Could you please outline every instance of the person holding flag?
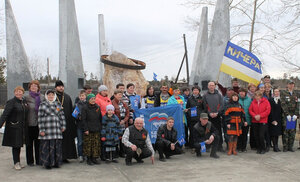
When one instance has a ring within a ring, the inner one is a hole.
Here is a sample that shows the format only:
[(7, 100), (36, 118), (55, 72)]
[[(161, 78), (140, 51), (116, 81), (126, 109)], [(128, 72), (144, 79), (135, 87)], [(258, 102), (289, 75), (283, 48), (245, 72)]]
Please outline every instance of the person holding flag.
[[(180, 146), (180, 142), (177, 139), (177, 130), (173, 127), (174, 125), (174, 118), (172, 117), (168, 117), (167, 119), (167, 123), (160, 126), (157, 132), (157, 137), (156, 141), (155, 146), (159, 153), (159, 160), (163, 162), (167, 161), (164, 159), (170, 159), (170, 156), (180, 154), (184, 153), (183, 152)], [(163, 156), (165, 155), (166, 157)]]
[(206, 146), (211, 145), (212, 147), (211, 154), (210, 152), (210, 157), (215, 158), (219, 158), (219, 157), (216, 153), (218, 147), (219, 139), (220, 138), (218, 132), (218, 131), (210, 121), (208, 121), (208, 114), (206, 113), (201, 113), (200, 116), (200, 121), (194, 125), (196, 126), (193, 127), (194, 139), (194, 144), (196, 151), (196, 153), (197, 157), (201, 157), (201, 145), (204, 141), (205, 145)]

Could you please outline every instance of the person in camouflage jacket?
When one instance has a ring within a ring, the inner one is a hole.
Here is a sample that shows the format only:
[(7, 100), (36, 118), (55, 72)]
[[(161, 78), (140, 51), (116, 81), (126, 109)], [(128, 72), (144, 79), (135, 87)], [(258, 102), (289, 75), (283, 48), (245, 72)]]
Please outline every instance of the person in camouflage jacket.
[(281, 104), (283, 112), (282, 116), (283, 118), (283, 134), (282, 138), (283, 146), (283, 150), (284, 152), (289, 151), (294, 152), (293, 147), (296, 131), (296, 124), (294, 129), (286, 129), (287, 123), (287, 117), (290, 121), (290, 119), (296, 120), (299, 116), (299, 99), (296, 92), (294, 90), (295, 83), (293, 81), (289, 81), (287, 86), (287, 90), (283, 91), (282, 90), (280, 101), (281, 99)]

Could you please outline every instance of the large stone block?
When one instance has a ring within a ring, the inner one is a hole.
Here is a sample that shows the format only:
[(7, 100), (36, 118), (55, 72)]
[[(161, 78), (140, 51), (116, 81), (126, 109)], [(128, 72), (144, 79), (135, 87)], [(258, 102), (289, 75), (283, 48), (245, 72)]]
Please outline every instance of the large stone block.
[[(116, 85), (119, 83), (123, 83), (125, 86), (129, 83), (133, 83), (135, 85), (136, 89), (136, 93), (140, 95), (145, 95), (146, 90), (148, 83), (140, 70), (135, 70), (116, 67), (109, 65), (105, 64), (104, 66), (105, 70), (103, 77), (103, 82), (108, 88), (110, 92), (110, 95), (112, 95), (114, 90), (116, 89)], [(118, 52), (114, 51), (107, 59), (113, 62), (130, 65), (137, 65), (124, 55)]]

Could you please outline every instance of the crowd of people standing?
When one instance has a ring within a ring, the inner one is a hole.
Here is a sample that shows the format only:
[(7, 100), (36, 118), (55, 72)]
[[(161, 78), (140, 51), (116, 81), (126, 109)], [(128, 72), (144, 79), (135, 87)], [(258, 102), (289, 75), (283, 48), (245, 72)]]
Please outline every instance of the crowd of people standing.
[[(293, 81), (289, 81), (285, 91), (271, 85), (270, 78), (267, 74), (259, 85), (249, 84), (247, 88), (241, 88), (237, 79), (232, 79), (232, 87), (225, 88), (221, 84), (212, 81), (208, 82), (208, 90), (202, 94), (200, 86), (194, 85), (191, 90), (187, 87), (180, 89), (175, 83), (170, 87), (167, 83), (163, 82), (160, 87), (160, 91), (157, 95), (153, 86), (148, 86), (144, 96), (136, 95), (135, 90), (135, 85), (131, 83), (125, 85), (121, 83), (117, 85), (111, 97), (109, 97), (110, 90), (104, 85), (100, 85), (95, 96), (91, 87), (87, 85), (79, 92), (74, 104), (70, 96), (64, 92), (64, 83), (58, 79), (55, 84), (55, 89), (48, 89), (43, 96), (40, 91), (40, 83), (36, 80), (31, 81), (29, 85), (29, 93), (25, 94), (24, 88), (19, 86), (15, 88), (14, 93), (15, 97), (7, 101), (4, 111), (0, 119), (0, 128), (5, 124), (5, 129), (2, 145), (12, 147), (13, 162), (15, 170), (20, 170), (24, 167), (20, 162), (21, 147), (26, 143), (26, 161), (28, 166), (40, 165), (47, 169), (58, 168), (64, 163), (69, 163), (70, 159), (78, 159), (80, 163), (86, 162), (89, 166), (100, 164), (100, 160), (117, 163), (119, 157), (124, 157), (126, 165), (131, 166), (133, 157), (139, 163), (143, 163), (144, 158), (150, 157), (153, 163), (155, 151), (158, 151), (160, 161), (164, 162), (172, 156), (183, 153), (183, 147), (179, 145), (177, 131), (174, 127), (174, 122), (178, 122), (176, 118), (168, 117), (166, 123), (159, 127), (155, 144), (150, 143), (149, 132), (144, 127), (144, 119), (135, 116), (135, 110), (178, 104), (182, 107), (185, 136), (185, 148), (191, 148), (198, 158), (202, 156), (202, 144), (204, 143), (212, 158), (219, 158), (216, 152), (225, 152), (229, 155), (247, 152), (248, 132), (250, 136), (250, 148), (260, 154), (266, 154), (272, 146), (274, 152), (280, 152), (278, 140), (282, 134), (283, 152), (295, 152), (293, 147), (296, 131), (296, 125), (299, 114), (299, 97)], [(74, 144), (77, 136), (77, 146)], [(224, 150), (223, 143), (227, 143)]]

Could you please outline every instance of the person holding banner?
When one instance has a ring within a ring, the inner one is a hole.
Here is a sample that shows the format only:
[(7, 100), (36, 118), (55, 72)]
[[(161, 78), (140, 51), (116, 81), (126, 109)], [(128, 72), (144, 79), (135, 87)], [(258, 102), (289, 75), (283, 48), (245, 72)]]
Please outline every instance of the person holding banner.
[[(237, 78), (233, 78), (231, 81), (233, 91), (237, 93), (238, 93), (239, 89), (240, 89), (238, 80)], [(217, 85), (223, 96), (225, 96), (227, 92), (227, 88), (224, 87), (219, 83), (217, 81)]]
[(146, 91), (146, 95), (144, 96), (143, 100), (145, 107), (146, 108), (150, 108), (154, 107), (154, 104), (156, 99), (156, 95), (154, 95), (154, 90), (153, 86), (149, 86)]
[(216, 153), (218, 147), (219, 141), (219, 136), (218, 131), (210, 121), (208, 121), (208, 114), (206, 113), (201, 113), (200, 116), (200, 121), (194, 125), (196, 126), (193, 127), (194, 139), (194, 144), (196, 151), (196, 155), (197, 157), (201, 157), (201, 150), (203, 143), (205, 147), (210, 146), (208, 145), (212, 146), (212, 151), (211, 149), (210, 157), (215, 158), (219, 158), (219, 157)]
[(160, 126), (157, 132), (157, 137), (156, 141), (155, 146), (159, 153), (159, 160), (163, 162), (165, 162), (166, 161), (164, 155), (166, 156), (166, 159), (170, 159), (170, 156), (184, 153), (180, 147), (179, 142), (177, 139), (177, 130), (173, 127), (174, 125), (174, 118), (172, 117), (168, 117), (167, 119), (167, 123)]
[[(76, 121), (77, 131), (77, 150), (79, 158), (79, 162), (81, 163), (84, 162), (83, 153), (83, 135), (84, 133), (83, 128), (83, 124), (81, 118), (81, 112), (83, 108), (86, 104), (86, 92), (85, 90), (81, 90), (79, 94), (79, 100), (75, 105), (74, 110), (72, 116), (75, 117)], [(76, 114), (74, 113), (76, 109), (76, 108), (77, 108), (79, 112), (78, 112), (76, 117)]]
[(216, 86), (215, 82), (211, 81), (208, 84), (208, 90), (206, 94), (204, 94), (203, 99), (205, 106), (209, 116), (209, 121), (211, 121), (214, 126), (218, 131), (220, 138), (218, 145), (218, 150), (221, 152), (225, 152), (222, 146), (223, 142), (222, 128), (222, 121), (221, 117), (223, 110), (223, 97), (216, 89), (215, 90)]
[(254, 133), (256, 144), (257, 150), (257, 154), (265, 154), (266, 150), (265, 139), (265, 134), (268, 127), (267, 128), (268, 117), (270, 113), (271, 109), (269, 101), (265, 98), (263, 97), (263, 93), (259, 91), (256, 91), (254, 96), (255, 98), (252, 102), (249, 108), (249, 112), (252, 117), (252, 124), (254, 128)]
[(146, 158), (151, 156), (152, 164), (154, 163), (154, 155), (155, 153), (147, 130), (143, 127), (144, 123), (144, 119), (139, 117), (137, 118), (136, 118), (133, 125), (127, 128), (126, 129), (122, 137), (122, 142), (125, 146), (126, 156), (125, 162), (127, 166), (131, 166), (132, 164), (132, 158), (135, 158), (137, 161), (137, 163), (141, 163), (145, 162), (142, 159)]
[(239, 102), (239, 97), (237, 93), (233, 93), (231, 96), (228, 104), (225, 111), (225, 120), (227, 128), (227, 132), (229, 140), (228, 143), (228, 153), (226, 154), (230, 155), (232, 154), (237, 155), (236, 149), (237, 147), (237, 142), (238, 138), (242, 133), (242, 126), (247, 126), (247, 122), (245, 122), (245, 114), (244, 110)]
[(160, 87), (161, 92), (156, 96), (156, 101), (155, 99), (154, 107), (157, 107), (166, 106), (168, 102), (168, 100), (171, 96), (171, 94), (167, 91), (169, 91), (169, 87), (166, 82), (163, 82), (161, 88)]
[(135, 117), (134, 115), (134, 111), (140, 108), (141, 106), (141, 96), (136, 94), (135, 91), (135, 85), (133, 83), (129, 83), (128, 85), (127, 83), (126, 89), (127, 89), (125, 93), (125, 95), (129, 100), (129, 104), (128, 106), (130, 111), (130, 115), (128, 123), (130, 125), (134, 124), (133, 123), (133, 121)]
[(296, 131), (296, 127), (297, 119), (299, 116), (299, 99), (296, 92), (294, 90), (295, 85), (294, 81), (290, 80), (287, 85), (287, 90), (283, 91), (280, 95), (281, 104), (283, 112), (283, 134), (282, 138), (283, 146), (283, 152), (288, 152), (286, 151), (294, 152), (293, 147)]
[[(201, 88), (198, 86), (194, 86), (192, 89), (192, 94), (189, 98), (187, 102), (186, 108), (188, 109), (187, 116), (187, 125), (189, 129), (189, 139), (190, 143), (189, 143), (191, 148), (194, 148), (193, 141), (194, 141), (193, 132), (192, 133), (194, 125), (199, 121), (201, 112), (202, 113), (205, 112), (205, 107), (204, 105), (202, 96), (200, 94)], [(187, 131), (186, 134), (187, 135), (188, 135)]]

